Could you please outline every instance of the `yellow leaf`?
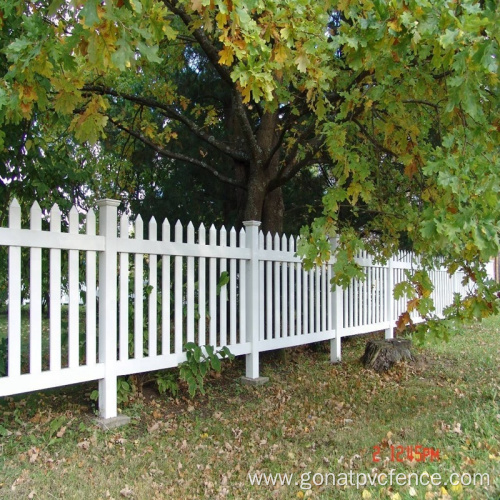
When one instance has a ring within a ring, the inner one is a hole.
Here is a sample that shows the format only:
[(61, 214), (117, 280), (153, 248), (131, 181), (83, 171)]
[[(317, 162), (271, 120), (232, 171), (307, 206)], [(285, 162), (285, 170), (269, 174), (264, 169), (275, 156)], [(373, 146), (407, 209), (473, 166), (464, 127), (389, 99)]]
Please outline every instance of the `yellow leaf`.
[(391, 496), (391, 500), (401, 500), (401, 495), (400, 497), (399, 493), (395, 493), (395, 494)]
[(220, 28), (218, 29), (222, 29), (226, 26), (227, 22), (227, 15), (219, 11), (219, 12), (216, 16), (217, 26)]
[(409, 495), (413, 497), (417, 496), (417, 494), (416, 490), (412, 487), (410, 487), (409, 491)]
[(297, 494), (297, 498), (304, 498), (304, 493), (301, 491), (300, 490)]
[(402, 29), (397, 20), (392, 20), (387, 23), (387, 26), (393, 30), (397, 32), (401, 31), (401, 29)]
[(348, 187), (347, 191), (347, 195), (351, 198), (351, 204), (354, 205), (357, 203), (359, 196), (362, 191), (362, 186), (359, 184), (354, 182)]
[(363, 500), (371, 499), (372, 497), (371, 493), (368, 490), (364, 489), (362, 493), (362, 496)]
[(192, 11), (197, 11), (201, 12), (202, 10), (202, 0), (192, 0), (191, 3), (191, 8), (194, 10)]
[(219, 58), (220, 56), (219, 62), (224, 65), (230, 66), (233, 63), (234, 59), (234, 54), (233, 50), (230, 46), (226, 46), (220, 51), (219, 52)]
[(448, 495), (448, 493), (445, 487), (443, 485), (440, 490), (441, 495), (446, 496)]
[(310, 63), (309, 59), (306, 53), (302, 51), (299, 54), (295, 60), (295, 64), (296, 64), (299, 71), (303, 73), (305, 73)]
[(460, 493), (463, 491), (463, 487), (461, 483), (459, 483), (451, 486), (450, 489), (453, 493)]
[(274, 58), (275, 61), (280, 64), (286, 61), (288, 57), (287, 56), (287, 51), (286, 47), (282, 44), (278, 44), (273, 50)]
[(251, 90), (249, 86), (247, 86), (241, 89), (241, 93), (243, 97), (243, 103), (248, 103), (250, 100), (251, 94)]

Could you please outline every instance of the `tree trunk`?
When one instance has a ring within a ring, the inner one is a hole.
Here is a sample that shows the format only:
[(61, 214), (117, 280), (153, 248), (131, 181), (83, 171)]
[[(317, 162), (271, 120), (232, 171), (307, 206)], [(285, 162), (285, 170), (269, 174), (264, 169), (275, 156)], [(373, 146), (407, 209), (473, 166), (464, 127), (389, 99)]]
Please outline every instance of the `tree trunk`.
[(371, 340), (367, 343), (364, 354), (361, 359), (362, 362), (365, 367), (371, 368), (378, 372), (387, 371), (396, 363), (403, 360), (414, 360), (411, 351), (411, 341), (407, 339), (378, 339), (376, 340)]
[[(265, 112), (262, 117), (255, 138), (258, 146), (250, 164), (245, 169), (235, 164), (235, 171), (239, 178), (246, 172), (246, 184), (247, 188), (244, 200), (243, 220), (254, 220), (262, 222), (261, 228), (264, 233), (268, 232), (281, 234), (283, 229), (284, 203), (282, 189), (278, 188), (268, 192), (269, 184), (278, 173), (280, 166), (280, 150), (275, 150), (279, 139), (277, 132), (279, 120), (279, 113), (275, 112), (271, 113)], [(244, 136), (239, 125), (231, 129), (234, 144), (244, 143)]]
[(267, 194), (264, 200), (262, 219), (262, 228), (264, 233), (270, 232), (273, 235), (277, 233), (281, 235), (283, 231), (284, 203), (282, 189), (278, 188)]

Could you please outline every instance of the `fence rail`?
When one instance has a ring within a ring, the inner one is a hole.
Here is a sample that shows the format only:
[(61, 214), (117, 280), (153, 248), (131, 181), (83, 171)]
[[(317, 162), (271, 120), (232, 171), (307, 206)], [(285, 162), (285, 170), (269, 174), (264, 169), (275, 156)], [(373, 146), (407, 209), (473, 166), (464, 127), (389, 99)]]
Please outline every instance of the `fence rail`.
[[(247, 222), (241, 231), (200, 227), (196, 231), (191, 223), (185, 228), (178, 222), (172, 229), (166, 220), (159, 229), (154, 218), (148, 223), (145, 239), (143, 221), (139, 216), (132, 224), (124, 214), (118, 221), (116, 200), (101, 200), (99, 204), (99, 235), (94, 212), (89, 210), (85, 218), (73, 208), (68, 216), (67, 231), (63, 233), (59, 208), (55, 205), (50, 213), (49, 230), (42, 230), (42, 213), (36, 202), (31, 209), (29, 229), (21, 227), (21, 209), (16, 200), (10, 206), (8, 228), (0, 228), (0, 248), (8, 248), (8, 272), (4, 282), (8, 287), (8, 342), (7, 372), (0, 380), (0, 396), (95, 380), (99, 381), (99, 410), (103, 418), (113, 418), (117, 412), (116, 389), (118, 376), (179, 366), (186, 358), (184, 347), (187, 342), (220, 347), (227, 346), (234, 355), (246, 355), (246, 377), (259, 379), (259, 352), (325, 340), (331, 340), (331, 361), (341, 360), (340, 340), (344, 336), (384, 330), (390, 338), (397, 318), (405, 308), (404, 300), (393, 300), (394, 285), (406, 278), (403, 273), (414, 265), (411, 255), (401, 253), (393, 257), (386, 266), (374, 263), (367, 253), (361, 253), (356, 260), (366, 271), (366, 281), (354, 280), (347, 289), (332, 288), (333, 261), (306, 271), (296, 253), (297, 238), (263, 235), (257, 222)], [(464, 293), (459, 276), (450, 277), (443, 268), (432, 271), (437, 314), (452, 302), (454, 293)], [(29, 300), (29, 332), (22, 329), (22, 303)], [(49, 331), (43, 330), (42, 309), (44, 297), (48, 297)], [(67, 298), (67, 310), (60, 305), (63, 291)], [(81, 309), (86, 312), (82, 322)]]

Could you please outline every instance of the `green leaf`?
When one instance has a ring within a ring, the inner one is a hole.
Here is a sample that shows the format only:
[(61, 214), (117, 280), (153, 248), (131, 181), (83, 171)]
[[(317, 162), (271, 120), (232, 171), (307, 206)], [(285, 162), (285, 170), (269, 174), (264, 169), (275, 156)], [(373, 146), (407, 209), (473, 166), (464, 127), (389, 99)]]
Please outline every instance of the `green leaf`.
[(99, 18), (97, 8), (100, 3), (100, 0), (86, 0), (83, 5), (80, 15), (84, 18), (84, 22), (85, 26), (90, 27), (94, 26), (94, 25), (99, 23)]
[(65, 0), (53, 0), (50, 4), (48, 8), (48, 15), (51, 16), (55, 15), (60, 7), (65, 3)]
[(137, 47), (140, 53), (147, 58), (149, 62), (156, 63), (160, 63), (163, 61), (158, 55), (158, 51), (159, 47), (156, 45), (150, 46), (139, 40)]
[(221, 362), (219, 358), (215, 355), (212, 357), (211, 358), (211, 362), (213, 369), (220, 373), (221, 370)]
[(447, 29), (444, 34), (439, 37), (439, 39), (440, 43), (443, 48), (446, 48), (454, 44), (456, 38), (458, 34), (458, 30), (453, 30)]
[(7, 96), (7, 92), (4, 89), (0, 88), (0, 110), (8, 104), (9, 100)]
[(131, 6), (136, 13), (140, 15), (142, 12), (143, 8), (142, 4), (140, 0), (129, 0)]

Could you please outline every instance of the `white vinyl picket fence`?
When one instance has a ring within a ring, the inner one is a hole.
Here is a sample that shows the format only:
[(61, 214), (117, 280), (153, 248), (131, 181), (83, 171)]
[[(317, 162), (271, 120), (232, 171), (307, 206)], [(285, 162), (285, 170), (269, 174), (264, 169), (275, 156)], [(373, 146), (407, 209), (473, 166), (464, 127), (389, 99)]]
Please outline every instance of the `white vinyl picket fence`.
[[(259, 230), (259, 222), (245, 222), (241, 231), (199, 227), (196, 232), (191, 223), (185, 228), (178, 222), (173, 229), (166, 220), (159, 231), (154, 218), (149, 222), (146, 240), (140, 216), (133, 225), (126, 216), (117, 219), (118, 200), (101, 200), (99, 204), (99, 231), (96, 235), (96, 217), (90, 210), (83, 221), (75, 208), (70, 211), (67, 232), (61, 230), (61, 211), (55, 205), (50, 213), (50, 230), (42, 230), (42, 214), (37, 202), (32, 206), (29, 229), (21, 228), (21, 209), (16, 200), (10, 205), (9, 228), (0, 228), (0, 248), (8, 247), (8, 372), (0, 380), (0, 397), (92, 380), (99, 380), (99, 411), (104, 420), (117, 415), (117, 376), (175, 367), (186, 359), (185, 346), (187, 342), (229, 348), (233, 355), (246, 355), (246, 378), (259, 379), (259, 352), (320, 341), (331, 340), (331, 362), (341, 361), (341, 337), (383, 330), (390, 338), (397, 318), (406, 309), (404, 300), (393, 300), (393, 286), (404, 279), (404, 272), (414, 265), (411, 255), (398, 254), (385, 266), (375, 264), (365, 252), (356, 259), (366, 270), (366, 281), (353, 281), (347, 289), (331, 289), (332, 261), (307, 272), (296, 254), (297, 238), (265, 235)], [(438, 314), (452, 302), (454, 293), (464, 293), (458, 273), (450, 278), (443, 268), (433, 271), (434, 293)], [(22, 264), (29, 260), (29, 332), (23, 331), (22, 320)], [(50, 315), (48, 332), (42, 326), (42, 298), (47, 296)], [(80, 318), (82, 290), (84, 291), (85, 321)], [(63, 293), (68, 306), (60, 306)], [(29, 259), (21, 257), (23, 251), (29, 253)]]

